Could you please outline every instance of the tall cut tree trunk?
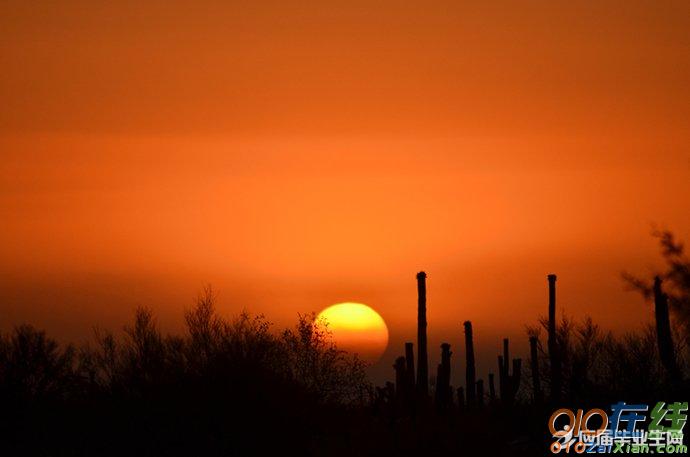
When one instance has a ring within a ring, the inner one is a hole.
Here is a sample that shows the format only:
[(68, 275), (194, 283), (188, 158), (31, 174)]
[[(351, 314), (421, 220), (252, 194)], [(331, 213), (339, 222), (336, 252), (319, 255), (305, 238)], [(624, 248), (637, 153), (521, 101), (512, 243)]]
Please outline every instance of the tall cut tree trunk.
[(501, 402), (504, 406), (509, 407), (513, 405), (521, 380), (521, 359), (512, 359), (512, 369), (513, 373), (511, 376), (509, 369), (509, 341), (506, 337), (503, 342), (503, 356), (498, 355), (499, 377), (499, 388), (501, 396)]
[(501, 380), (501, 396), (504, 401), (509, 397), (510, 390), (509, 383), (509, 366), (510, 362), (509, 343), (509, 339), (504, 337), (503, 342), (503, 376)]
[(464, 324), (465, 342), (466, 352), (466, 391), (467, 407), (473, 407), (476, 396), (475, 394), (476, 384), (476, 377), (475, 358), (473, 342), (473, 336), (472, 325), (470, 321), (466, 321)]
[(417, 390), (422, 398), (428, 397), (428, 386), (429, 382), (428, 375), (427, 331), (426, 306), (426, 273), (422, 271), (416, 275), (417, 280), (418, 298), (418, 317), (417, 322), (418, 326), (417, 337), (418, 350), (417, 377)]
[(557, 336), (556, 313), (556, 280), (557, 278), (555, 274), (548, 274), (549, 294), (549, 311), (548, 334), (548, 349), (549, 353), (551, 377), (550, 382), (550, 390), (552, 402), (556, 403), (560, 400), (562, 381), (560, 350)]

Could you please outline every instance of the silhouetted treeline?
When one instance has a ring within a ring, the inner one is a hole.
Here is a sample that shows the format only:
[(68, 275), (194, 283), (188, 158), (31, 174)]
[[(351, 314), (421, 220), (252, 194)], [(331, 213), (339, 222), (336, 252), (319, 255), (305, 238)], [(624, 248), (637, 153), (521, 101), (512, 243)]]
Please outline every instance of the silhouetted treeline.
[(276, 335), (270, 332), (268, 322), (262, 317), (244, 313), (229, 322), (221, 318), (213, 311), (213, 293), (209, 288), (199, 299), (196, 307), (186, 314), (187, 334), (183, 336), (163, 335), (157, 328), (152, 313), (138, 308), (133, 324), (126, 328), (124, 338), (118, 339), (109, 333), (97, 332), (95, 344), (77, 348), (73, 346), (61, 347), (44, 333), (29, 326), (19, 326), (11, 334), (0, 336), (0, 456), (22, 455), (253, 455), (283, 447), (308, 454), (323, 440), (337, 441), (339, 416), (367, 403), (369, 389), (362, 362), (338, 350), (320, 327), (314, 325), (313, 316), (301, 316), (296, 327)]
[[(0, 456), (236, 456), (277, 454), (317, 456), (544, 455), (548, 450), (547, 419), (556, 408), (605, 408), (619, 401), (653, 404), (659, 401), (687, 401), (690, 299), (689, 262), (680, 243), (666, 232), (658, 234), (668, 269), (645, 281), (626, 274), (626, 280), (645, 295), (654, 309), (654, 320), (644, 331), (615, 336), (588, 319), (557, 318), (557, 275), (548, 274), (544, 289), (544, 318), (532, 317), (538, 323), (527, 327), (528, 355), (514, 354), (507, 337), (487, 379), (476, 379), (482, 363), (475, 358), (474, 334), (483, 330), (458, 316), (456, 341), (464, 341), (464, 349), (445, 342), (438, 348), (440, 364), (429, 373), (427, 308), (433, 307), (433, 297), (427, 297), (427, 274), (417, 273), (417, 361), (414, 341), (406, 342), (392, 365), (395, 380), (373, 389), (369, 384), (361, 361), (337, 349), (311, 315), (301, 315), (295, 327), (275, 334), (264, 317), (244, 313), (229, 321), (214, 313), (212, 289), (206, 289), (185, 316), (186, 334), (162, 335), (149, 311), (140, 308), (122, 338), (98, 330), (92, 343), (83, 347), (61, 346), (43, 332), (23, 325), (0, 337)], [(451, 379), (462, 379), (465, 385), (451, 386)], [(462, 367), (464, 373), (452, 375), (453, 367)]]

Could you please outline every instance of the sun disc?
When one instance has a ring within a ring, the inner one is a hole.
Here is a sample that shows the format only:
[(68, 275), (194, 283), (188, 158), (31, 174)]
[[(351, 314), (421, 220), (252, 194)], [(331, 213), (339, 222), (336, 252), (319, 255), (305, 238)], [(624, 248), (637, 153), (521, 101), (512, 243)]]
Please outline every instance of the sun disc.
[(317, 324), (324, 325), (331, 334), (334, 341), (339, 348), (358, 355), (362, 360), (372, 363), (378, 360), (386, 349), (388, 342), (388, 331), (385, 321), (375, 310), (368, 306), (360, 303), (347, 302), (329, 306), (319, 313), (317, 317)]

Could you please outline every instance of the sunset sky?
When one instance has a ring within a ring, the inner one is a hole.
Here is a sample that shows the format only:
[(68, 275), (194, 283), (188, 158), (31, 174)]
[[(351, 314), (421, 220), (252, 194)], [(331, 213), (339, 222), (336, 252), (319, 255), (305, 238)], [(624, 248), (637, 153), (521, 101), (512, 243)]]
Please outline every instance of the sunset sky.
[(34, 2), (8, 0), (0, 6), (0, 330), (28, 321), (61, 339), (80, 341), (88, 338), (94, 325), (119, 330), (139, 304), (153, 308), (164, 330), (180, 331), (183, 311), (207, 282), (219, 290), (219, 310), (227, 316), (244, 309), (264, 313), (279, 327), (293, 324), (298, 312), (318, 311), (334, 303), (356, 301), (375, 307), (389, 326), (391, 345), (381, 364), (387, 369), (415, 333), (417, 270), (428, 272), (430, 352), (435, 361), (441, 340), (460, 345), (463, 320), (473, 320), (481, 374), (493, 366), (503, 336), (511, 336), (517, 349), (526, 347), (525, 327), (546, 312), (546, 273), (558, 273), (559, 307), (578, 319), (587, 314), (606, 327), (622, 332), (650, 321), (650, 308), (635, 294), (625, 290), (620, 271), (648, 274), (660, 265), (651, 224), (670, 229), (690, 242), (690, 1), (623, 1), (579, 2), (360, 1)]

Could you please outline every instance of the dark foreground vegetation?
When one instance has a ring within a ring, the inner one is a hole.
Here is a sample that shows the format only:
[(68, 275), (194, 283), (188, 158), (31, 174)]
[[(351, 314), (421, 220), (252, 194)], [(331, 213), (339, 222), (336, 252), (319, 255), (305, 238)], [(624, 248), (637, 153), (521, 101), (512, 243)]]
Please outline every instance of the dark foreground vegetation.
[(556, 319), (556, 276), (548, 276), (548, 316), (527, 330), (531, 354), (511, 359), (509, 340), (504, 340), (503, 353), (497, 356), (496, 371), (485, 379), (476, 379), (472, 322), (457, 325), (464, 334), (465, 347), (455, 351), (465, 369), (464, 386), (456, 389), (450, 385), (452, 348), (446, 343), (440, 348), (441, 364), (429, 371), (426, 343), (426, 274), (418, 274), (418, 344), (407, 343), (394, 365), (395, 381), (378, 388), (368, 384), (362, 362), (338, 350), (313, 322), (313, 315), (301, 316), (295, 328), (276, 335), (264, 318), (243, 314), (227, 322), (213, 311), (213, 290), (204, 290), (195, 307), (185, 315), (187, 330), (183, 336), (161, 335), (150, 312), (140, 308), (122, 338), (98, 331), (93, 344), (83, 347), (61, 346), (42, 332), (26, 325), (0, 337), (0, 456), (140, 456), (349, 455), (547, 455), (549, 439), (545, 423), (554, 408), (606, 408), (616, 402), (688, 401), (688, 338), (690, 327), (690, 263), (670, 234), (660, 233), (662, 250), (668, 269), (649, 282), (626, 275), (627, 282), (647, 296), (655, 308), (655, 323), (644, 332), (615, 337), (589, 320)]

